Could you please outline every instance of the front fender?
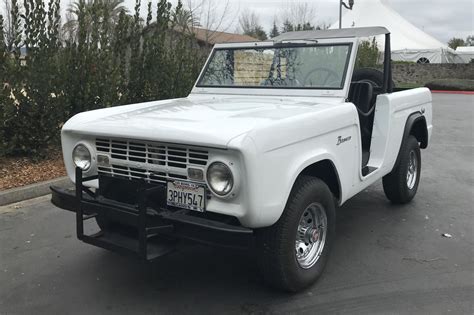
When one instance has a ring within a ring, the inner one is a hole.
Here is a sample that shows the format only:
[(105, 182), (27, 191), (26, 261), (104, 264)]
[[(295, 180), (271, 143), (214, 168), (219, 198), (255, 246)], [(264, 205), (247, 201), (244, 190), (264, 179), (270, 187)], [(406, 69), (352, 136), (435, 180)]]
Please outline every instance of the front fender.
[[(277, 222), (284, 210), (294, 184), (301, 173), (309, 166), (320, 161), (327, 160), (331, 162), (337, 172), (340, 194), (339, 203), (342, 204), (347, 198), (351, 184), (354, 178), (354, 169), (359, 161), (355, 157), (357, 146), (357, 127), (354, 125), (296, 143), (291, 145), (268, 151), (258, 155), (258, 160), (248, 161), (247, 170), (251, 175), (246, 178), (251, 179), (248, 184), (253, 189), (249, 189), (250, 208), (254, 215), (250, 223), (252, 227), (263, 227), (272, 225)], [(347, 137), (351, 137), (351, 141), (337, 146), (337, 140), (340, 135)], [(252, 174), (259, 174), (253, 177)]]

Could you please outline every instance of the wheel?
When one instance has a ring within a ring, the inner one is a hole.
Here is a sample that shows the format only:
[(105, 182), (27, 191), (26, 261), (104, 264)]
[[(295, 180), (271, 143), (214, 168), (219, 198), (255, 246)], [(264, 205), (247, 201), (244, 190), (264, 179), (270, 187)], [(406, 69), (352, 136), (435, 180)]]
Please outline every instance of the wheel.
[(418, 141), (414, 136), (410, 135), (402, 144), (400, 151), (400, 155), (399, 162), (392, 171), (392, 172), (383, 177), (383, 186), (385, 194), (390, 201), (397, 204), (404, 204), (410, 202), (416, 194), (420, 180), (421, 164), (421, 155)]
[(265, 282), (273, 287), (287, 291), (296, 292), (314, 283), (322, 273), (328, 258), (329, 251), (335, 235), (335, 207), (333, 195), (326, 184), (321, 179), (304, 176), (298, 179), (292, 191), (282, 216), (274, 225), (257, 231), (257, 254)]

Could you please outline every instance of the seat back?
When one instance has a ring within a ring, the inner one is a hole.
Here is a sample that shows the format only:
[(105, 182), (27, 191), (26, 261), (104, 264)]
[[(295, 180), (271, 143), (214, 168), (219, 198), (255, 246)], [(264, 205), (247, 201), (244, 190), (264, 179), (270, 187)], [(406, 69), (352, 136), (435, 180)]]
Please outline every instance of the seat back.
[(374, 96), (373, 85), (368, 82), (354, 82), (350, 84), (349, 97), (349, 101), (353, 102), (358, 109), (363, 113), (368, 113), (372, 107), (373, 103)]

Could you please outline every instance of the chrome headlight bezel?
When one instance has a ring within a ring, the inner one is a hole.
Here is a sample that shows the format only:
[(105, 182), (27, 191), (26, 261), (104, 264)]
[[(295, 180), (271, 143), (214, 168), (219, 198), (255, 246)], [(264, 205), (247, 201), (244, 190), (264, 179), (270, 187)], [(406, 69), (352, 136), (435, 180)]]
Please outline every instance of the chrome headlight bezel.
[[(208, 166), (206, 174), (206, 178), (209, 189), (216, 195), (219, 197), (224, 197), (229, 196), (232, 192), (235, 186), (234, 174), (231, 169), (226, 163), (219, 161), (214, 161)], [(219, 184), (223, 187), (218, 187)], [(219, 180), (221, 182), (215, 182)]]
[[(83, 172), (86, 172), (90, 170), (92, 166), (92, 155), (91, 150), (88, 146), (83, 143), (78, 143), (74, 148), (72, 152), (72, 158), (73, 164), (77, 167), (81, 168)], [(81, 161), (85, 163), (81, 167)]]

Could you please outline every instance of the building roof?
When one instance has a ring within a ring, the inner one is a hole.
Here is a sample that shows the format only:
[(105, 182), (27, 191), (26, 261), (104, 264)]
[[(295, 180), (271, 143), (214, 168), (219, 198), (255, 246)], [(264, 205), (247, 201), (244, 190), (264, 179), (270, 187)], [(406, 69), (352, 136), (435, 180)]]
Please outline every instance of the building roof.
[(205, 42), (209, 44), (229, 43), (242, 42), (254, 42), (258, 40), (250, 36), (225, 32), (213, 31), (202, 28), (194, 28), (192, 31), (198, 41)]
[(359, 28), (332, 29), (326, 30), (319, 30), (301, 31), (284, 33), (272, 39), (277, 42), (291, 40), (307, 40), (320, 39), (343, 38), (367, 37), (381, 35), (389, 33), (389, 31), (384, 27), (363, 27)]

